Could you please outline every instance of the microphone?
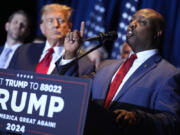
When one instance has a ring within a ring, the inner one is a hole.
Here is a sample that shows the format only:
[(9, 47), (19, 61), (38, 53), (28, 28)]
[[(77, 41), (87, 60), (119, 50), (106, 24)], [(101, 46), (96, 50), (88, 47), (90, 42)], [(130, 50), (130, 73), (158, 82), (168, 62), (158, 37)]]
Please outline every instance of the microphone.
[(100, 33), (96, 36), (95, 37), (91, 37), (85, 40), (86, 41), (93, 41), (97, 40), (102, 41), (111, 40), (115, 40), (119, 37), (118, 36), (117, 32), (113, 31), (105, 33)]
[(105, 41), (108, 40), (115, 40), (119, 37), (118, 36), (117, 32), (113, 31), (106, 33), (99, 33), (97, 36), (89, 38), (83, 41), (90, 41), (99, 40), (100, 42), (100, 44), (96, 46), (93, 48), (92, 48), (88, 51), (83, 54), (74, 60), (78, 60), (85, 56), (96, 49), (97, 49), (102, 46), (103, 46)]
[[(75, 62), (76, 61), (77, 61), (91, 52), (95, 50), (104, 45), (104, 42), (107, 40), (115, 40), (119, 37), (118, 36), (117, 32), (113, 31), (105, 33), (99, 33), (97, 36), (89, 38), (83, 41), (93, 41), (97, 40), (101, 43), (93, 48), (91, 48), (91, 49), (80, 56), (74, 59), (71, 63)], [(58, 64), (60, 62), (57, 61), (55, 64), (57, 68), (59, 73), (62, 73), (59, 71)]]

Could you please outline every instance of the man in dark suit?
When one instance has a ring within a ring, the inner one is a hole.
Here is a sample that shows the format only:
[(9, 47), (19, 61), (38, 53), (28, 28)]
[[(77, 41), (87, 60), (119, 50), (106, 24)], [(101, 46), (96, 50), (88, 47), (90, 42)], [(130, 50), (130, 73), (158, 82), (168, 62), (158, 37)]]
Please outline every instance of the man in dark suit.
[[(48, 4), (43, 7), (41, 11), (41, 22), (40, 27), (43, 34), (46, 38), (47, 39), (45, 43), (36, 44), (36, 43), (27, 44), (27, 45), (21, 47), (16, 51), (12, 61), (9, 66), (9, 69), (14, 69), (30, 71), (36, 71), (34, 72), (49, 74), (54, 73), (58, 73), (55, 63), (63, 65), (67, 64), (66, 63), (66, 58), (70, 58), (72, 54), (71, 53), (73, 49), (79, 50), (78, 49), (80, 48), (72, 48), (80, 44), (80, 41), (83, 35), (83, 31), (82, 29), (80, 34), (76, 29), (74, 32), (71, 32), (71, 25), (72, 25), (70, 21), (71, 13), (72, 11), (70, 7), (64, 5), (56, 4)], [(89, 61), (86, 58), (79, 61), (80, 65), (80, 74), (86, 74), (94, 70), (94, 65)], [(38, 70), (38, 66), (48, 54), (48, 53), (49, 48), (53, 50), (53, 54), (51, 54), (50, 59), (51, 59), (47, 71), (43, 70), (45, 69)], [(82, 28), (83, 30), (84, 25), (83, 21), (82, 24)], [(66, 53), (64, 53), (64, 51), (67, 47)], [(64, 72), (61, 74), (65, 74)]]
[[(143, 9), (136, 12), (133, 16), (127, 30), (127, 42), (133, 50), (133, 53), (127, 61), (120, 60), (113, 62), (109, 62), (112, 64), (105, 64), (106, 66), (102, 67), (96, 74), (93, 81), (92, 90), (92, 98), (89, 107), (86, 124), (85, 134), (89, 135), (93, 134), (114, 135), (131, 134), (168, 135), (172, 135), (177, 134), (178, 129), (178, 125), (180, 122), (180, 118), (179, 114), (180, 110), (180, 96), (179, 94), (180, 90), (178, 85), (180, 85), (176, 79), (180, 77), (175, 77), (180, 71), (161, 57), (158, 52), (159, 47), (163, 33), (164, 27), (164, 19), (159, 13), (151, 9)], [(132, 67), (125, 73), (127, 66), (127, 62)], [(114, 92), (110, 90), (115, 89)]]
[(130, 46), (137, 57), (134, 61), (133, 64), (123, 79), (117, 90), (111, 100), (108, 106), (106, 104), (108, 95), (110, 93), (109, 90), (113, 81), (116, 77), (117, 71), (123, 66), (121, 61), (108, 65), (100, 70), (96, 75), (93, 82), (92, 93), (92, 99), (102, 107), (106, 106), (105, 108), (109, 111), (113, 112), (116, 117), (115, 118), (116, 123), (124, 134), (155, 134), (159, 135), (170, 134), (170, 135), (175, 134), (176, 130), (177, 123), (179, 123), (180, 118), (178, 114), (180, 107), (180, 96), (175, 92), (180, 91), (178, 87), (179, 84), (174, 81), (173, 76), (177, 74), (178, 70), (172, 65), (165, 60), (158, 54), (158, 50), (163, 32), (164, 21), (162, 16), (157, 12), (151, 9), (143, 9), (138, 11), (134, 14), (128, 27), (126, 36), (127, 42)]
[(8, 20), (5, 25), (5, 29), (7, 33), (6, 41), (4, 45), (5, 46), (0, 46), (0, 68), (6, 69), (8, 67), (12, 57), (13, 57), (14, 53), (18, 47), (24, 44), (25, 40), (29, 34), (29, 29), (30, 23), (28, 15), (22, 10), (18, 10), (14, 12), (13, 12), (8, 19)]

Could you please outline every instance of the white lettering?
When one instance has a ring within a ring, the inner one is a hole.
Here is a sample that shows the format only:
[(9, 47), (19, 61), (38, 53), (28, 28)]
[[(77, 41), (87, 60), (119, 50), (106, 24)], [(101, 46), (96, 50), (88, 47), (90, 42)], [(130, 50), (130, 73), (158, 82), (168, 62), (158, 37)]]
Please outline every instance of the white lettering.
[[(3, 110), (7, 110), (6, 102), (8, 101), (9, 97), (9, 92), (5, 89), (0, 88), (0, 103)], [(5, 97), (2, 96), (3, 94), (4, 96)]]
[(17, 116), (5, 114), (1, 114), (0, 112), (0, 118), (3, 119), (15, 121), (18, 121)]
[(0, 78), (0, 85), (2, 85), (4, 78)]
[(27, 81), (23, 81), (10, 79), (5, 79), (6, 83), (6, 86), (14, 87), (19, 88), (26, 88), (28, 86), (28, 82)]
[(37, 110), (38, 110), (39, 107), (40, 109), (39, 115), (41, 116), (44, 116), (45, 110), (47, 99), (47, 95), (42, 95), (38, 101), (35, 93), (31, 93), (30, 95), (29, 104), (27, 112), (28, 114), (32, 114), (33, 110), (33, 105), (36, 111)]
[(39, 88), (39, 84), (35, 82), (30, 82), (30, 89), (37, 90)]
[(56, 122), (45, 121), (43, 120), (38, 120), (37, 123), (37, 125), (46, 126), (47, 127), (56, 128)]
[(36, 119), (25, 117), (20, 117), (19, 120), (21, 122), (31, 124), (35, 124), (36, 120)]
[(48, 117), (53, 117), (54, 112), (61, 112), (63, 110), (64, 106), (64, 102), (62, 98), (60, 97), (52, 96), (51, 95), (49, 108), (48, 113)]
[(16, 105), (17, 95), (18, 91), (13, 91), (12, 95), (11, 106), (12, 110), (16, 112), (20, 112), (23, 111), (24, 108), (26, 103), (27, 93), (28, 92), (23, 92), (21, 98), (21, 102), (19, 106)]

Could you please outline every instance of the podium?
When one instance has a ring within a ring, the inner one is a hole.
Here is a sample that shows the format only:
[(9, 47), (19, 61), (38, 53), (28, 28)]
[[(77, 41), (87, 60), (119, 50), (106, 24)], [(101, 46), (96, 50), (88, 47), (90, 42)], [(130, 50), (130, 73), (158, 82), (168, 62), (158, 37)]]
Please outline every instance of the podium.
[(14, 70), (6, 70), (0, 69), (0, 130), (2, 131), (28, 135), (82, 135), (83, 133), (85, 122), (88, 105), (89, 98), (91, 86), (91, 79), (85, 79), (72, 77), (52, 75), (40, 74), (29, 72)]

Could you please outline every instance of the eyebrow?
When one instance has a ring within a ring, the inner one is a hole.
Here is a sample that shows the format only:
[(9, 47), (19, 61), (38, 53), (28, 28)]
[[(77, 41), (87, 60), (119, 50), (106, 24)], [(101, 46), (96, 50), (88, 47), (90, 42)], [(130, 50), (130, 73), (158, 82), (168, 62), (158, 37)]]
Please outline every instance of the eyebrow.
[(132, 18), (133, 19), (139, 18), (141, 19), (145, 19), (148, 18), (142, 15), (137, 17), (138, 16), (133, 15)]

